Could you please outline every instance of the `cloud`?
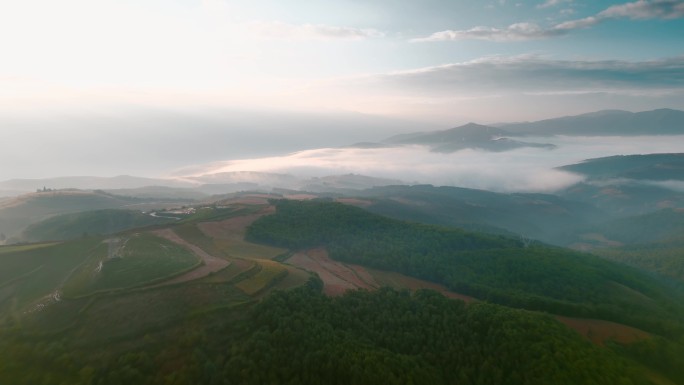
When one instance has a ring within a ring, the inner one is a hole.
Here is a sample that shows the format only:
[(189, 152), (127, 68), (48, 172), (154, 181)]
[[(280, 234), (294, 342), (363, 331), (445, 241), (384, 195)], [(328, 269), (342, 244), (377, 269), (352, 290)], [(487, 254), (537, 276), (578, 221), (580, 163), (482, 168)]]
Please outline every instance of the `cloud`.
[(579, 29), (585, 29), (593, 26), (601, 22), (601, 19), (593, 16), (584, 18), (573, 20), (568, 21), (557, 24), (552, 29), (563, 33)]
[(680, 0), (656, 0), (652, 1), (640, 0), (635, 2), (619, 5), (614, 5), (599, 13), (598, 17), (605, 18), (619, 18), (642, 19), (675, 19), (684, 17), (684, 3)]
[(572, 2), (572, 0), (548, 0), (543, 3), (537, 5), (536, 8), (541, 9), (548, 8), (560, 5), (561, 4), (567, 2)]
[(235, 160), (207, 165), (197, 169), (193, 176), (218, 174), (224, 172), (249, 171), (282, 173), (305, 177), (316, 177), (353, 173), (420, 183), (456, 186), (506, 192), (527, 191), (551, 192), (569, 186), (582, 180), (581, 176), (553, 169), (559, 166), (576, 163), (585, 159), (621, 154), (632, 154), (662, 152), (675, 152), (682, 149), (677, 143), (682, 141), (682, 137), (559, 137), (555, 138), (527, 138), (531, 141), (552, 141), (560, 147), (552, 151), (542, 149), (526, 148), (498, 153), (464, 150), (449, 154), (431, 153), (428, 148), (420, 146), (366, 149), (352, 148), (325, 148), (298, 152), (283, 156)]
[(551, 60), (533, 56), (517, 56), (515, 57), (492, 57), (466, 62), (393, 73), (378, 76), (378, 81), (416, 94), (440, 95), (460, 93), (474, 96), (492, 93), (512, 92), (517, 93), (550, 92), (565, 92), (580, 93), (584, 92), (635, 93), (647, 94), (656, 91), (674, 91), (681, 92), (684, 88), (684, 56), (658, 60), (634, 62), (613, 60), (607, 61), (581, 61)]
[[(635, 2), (612, 6), (593, 16), (564, 22), (545, 28), (533, 23), (516, 23), (504, 28), (499, 28), (480, 26), (465, 30), (447, 30), (434, 33), (426, 37), (412, 39), (411, 42), (455, 41), (460, 40), (518, 41), (534, 40), (554, 37), (564, 35), (574, 30), (590, 28), (606, 20), (623, 18), (634, 19), (673, 19), (684, 18), (684, 3), (680, 0), (640, 0)], [(563, 0), (549, 0), (537, 6), (537, 8), (546, 8), (560, 4)]]
[(510, 57), (498, 56), (410, 70), (340, 78), (310, 83), (294, 92), (292, 100), (306, 100), (309, 106), (343, 108), (367, 113), (384, 114), (439, 123), (445, 125), (463, 124), (469, 121), (495, 122), (538, 119), (605, 109), (625, 109), (642, 111), (647, 109), (664, 108), (682, 109), (684, 105), (684, 56), (644, 61), (600, 60), (558, 60), (536, 55), (521, 55)]
[(322, 24), (292, 24), (276, 21), (265, 22), (263, 21), (253, 21), (245, 24), (247, 30), (256, 36), (263, 39), (284, 40), (361, 40), (371, 38), (381, 38), (385, 34), (375, 29), (333, 26)]
[(479, 40), (502, 41), (518, 41), (545, 38), (564, 33), (560, 30), (544, 29), (533, 23), (516, 23), (502, 29), (482, 26), (478, 26), (467, 30), (448, 30), (434, 33), (428, 37), (413, 39), (410, 42), (448, 41), (459, 40)]

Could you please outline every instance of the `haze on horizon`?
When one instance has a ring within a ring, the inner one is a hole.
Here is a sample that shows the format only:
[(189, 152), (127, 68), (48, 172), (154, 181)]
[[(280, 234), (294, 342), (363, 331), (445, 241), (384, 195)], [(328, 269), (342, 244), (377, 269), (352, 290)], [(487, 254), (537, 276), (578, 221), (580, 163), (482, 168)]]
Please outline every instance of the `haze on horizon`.
[(0, 6), (0, 46), (3, 50), (0, 73), (0, 179), (49, 177), (63, 175), (157, 175), (192, 164), (286, 154), (290, 152), (376, 140), (399, 133), (452, 127), (470, 121), (486, 123), (540, 119), (607, 109), (638, 111), (660, 108), (684, 109), (684, 1), (670, 0), (608, 1), (554, 0), (518, 1), (504, 0), (457, 2), (445, 0), (323, 0), (305, 3), (294, 0), (190, 0), (164, 1), (64, 0), (5, 1)]

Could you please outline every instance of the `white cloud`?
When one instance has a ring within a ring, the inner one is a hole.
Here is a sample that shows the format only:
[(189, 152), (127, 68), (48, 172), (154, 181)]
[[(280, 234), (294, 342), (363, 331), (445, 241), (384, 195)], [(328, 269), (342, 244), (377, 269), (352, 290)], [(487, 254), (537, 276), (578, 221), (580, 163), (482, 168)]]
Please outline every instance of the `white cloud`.
[(593, 26), (601, 22), (601, 19), (593, 16), (585, 18), (567, 21), (558, 24), (553, 27), (552, 30), (565, 32), (580, 29), (585, 29)]
[[(580, 19), (567, 21), (545, 28), (533, 23), (516, 23), (504, 28), (499, 28), (480, 26), (465, 30), (447, 30), (434, 33), (426, 37), (412, 39), (411, 42), (422, 42), (472, 40), (509, 41), (519, 41), (541, 39), (564, 35), (574, 30), (589, 28), (606, 20), (619, 18), (640, 19), (673, 19), (684, 18), (684, 3), (680, 0), (640, 0), (635, 2), (612, 6), (595, 15)], [(546, 8), (560, 4), (563, 0), (548, 0), (537, 8)]]
[(552, 60), (528, 55), (511, 57), (491, 57), (465, 62), (394, 73), (378, 76), (379, 81), (414, 92), (423, 92), (434, 95), (443, 93), (454, 94), (455, 90), (472, 95), (493, 92), (576, 92), (612, 92), (616, 93), (635, 92), (649, 93), (658, 90), (684, 90), (684, 56), (658, 60), (636, 62), (612, 60), (608, 61), (582, 61)]
[(553, 36), (564, 33), (561, 30), (545, 29), (534, 23), (516, 23), (502, 29), (482, 26), (478, 26), (467, 30), (448, 30), (434, 33), (428, 37), (413, 39), (410, 42), (448, 41), (459, 40), (468, 40), (472, 39), (477, 40), (504, 41), (518, 41), (544, 38)]
[(654, 0), (652, 1), (640, 0), (635, 2), (619, 5), (612, 6), (601, 12), (598, 16), (604, 18), (620, 18), (643, 19), (675, 19), (684, 17), (684, 3), (680, 0)]
[(292, 24), (276, 21), (265, 22), (263, 21), (253, 21), (245, 24), (246, 29), (257, 37), (265, 39), (282, 40), (361, 40), (371, 38), (379, 38), (385, 35), (376, 29), (369, 29), (347, 27), (333, 26), (322, 24)]
[(569, 186), (581, 180), (581, 176), (555, 170), (559, 166), (576, 163), (585, 159), (620, 154), (632, 154), (681, 151), (682, 137), (660, 137), (581, 137), (527, 138), (528, 141), (547, 142), (551, 141), (559, 146), (556, 150), (525, 148), (499, 153), (465, 150), (449, 154), (432, 153), (425, 147), (417, 146), (371, 149), (345, 148), (327, 148), (298, 152), (284, 156), (236, 160), (208, 165), (193, 175), (210, 175), (224, 172), (249, 171), (284, 173), (308, 177), (355, 173), (414, 182), (475, 188), (506, 192), (521, 191), (542, 191), (549, 192)]
[(560, 4), (568, 2), (572, 2), (572, 0), (546, 0), (545, 2), (537, 5), (536, 8), (541, 9), (548, 8), (560, 5)]

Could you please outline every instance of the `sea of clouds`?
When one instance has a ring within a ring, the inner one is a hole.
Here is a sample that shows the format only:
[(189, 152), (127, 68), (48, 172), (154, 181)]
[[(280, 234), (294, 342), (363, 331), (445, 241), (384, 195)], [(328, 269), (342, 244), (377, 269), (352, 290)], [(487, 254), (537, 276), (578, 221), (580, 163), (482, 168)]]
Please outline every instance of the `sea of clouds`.
[(423, 146), (410, 146), (366, 149), (358, 148), (324, 148), (295, 152), (287, 155), (246, 159), (237, 159), (196, 166), (174, 172), (176, 176), (203, 176), (240, 171), (279, 173), (305, 177), (318, 177), (351, 173), (383, 178), (397, 179), (410, 183), (456, 186), (504, 192), (553, 192), (581, 181), (583, 176), (555, 169), (560, 166), (577, 163), (587, 159), (616, 155), (684, 152), (684, 136), (582, 137), (559, 136), (554, 137), (524, 138), (526, 142), (554, 143), (557, 149), (524, 148), (503, 152), (490, 152), (473, 149), (467, 149), (448, 154), (435, 153)]

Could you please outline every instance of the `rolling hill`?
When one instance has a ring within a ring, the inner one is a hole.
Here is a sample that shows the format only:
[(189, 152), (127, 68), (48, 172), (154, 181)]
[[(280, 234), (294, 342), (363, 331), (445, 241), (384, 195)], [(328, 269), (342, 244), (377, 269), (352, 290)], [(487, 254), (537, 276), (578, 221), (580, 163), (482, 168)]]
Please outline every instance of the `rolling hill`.
[(146, 199), (114, 195), (98, 190), (92, 191), (69, 189), (64, 190), (52, 190), (26, 194), (3, 200), (0, 205), (0, 234), (4, 234), (8, 240), (16, 240), (29, 225), (42, 221), (54, 215), (87, 211), (117, 208), (133, 208), (140, 210), (177, 205), (174, 201), (168, 200)]
[(364, 207), (369, 211), (398, 219), (449, 226), (454, 226), (472, 230), (526, 237), (556, 244), (563, 244), (576, 229), (604, 220), (607, 214), (590, 204), (575, 201), (548, 194), (512, 194), (498, 193), (482, 190), (443, 186), (439, 187), (428, 185), (416, 185), (412, 186), (395, 186), (379, 187), (363, 191), (354, 195), (363, 199), (370, 199)]
[(507, 138), (516, 135), (502, 129), (473, 123), (470, 123), (465, 125), (447, 130), (417, 133), (404, 134), (387, 138), (383, 142), (387, 144), (400, 145), (418, 144), (430, 146), (432, 151), (437, 152), (449, 153), (468, 148), (490, 151), (506, 151), (523, 147), (533, 147), (551, 149), (555, 148), (553, 144), (531, 143), (519, 141)]
[(151, 216), (138, 211), (115, 209), (88, 211), (56, 215), (40, 222), (29, 225), (21, 235), (21, 240), (29, 242), (36, 242), (73, 239), (87, 235), (105, 235), (117, 233), (124, 230), (173, 222), (173, 219)]
[[(136, 228), (105, 237), (80, 237), (72, 241), (0, 247), (0, 383), (23, 384), (211, 383), (407, 383), (449, 384), (532, 383), (663, 384), (684, 379), (679, 366), (684, 348), (675, 342), (681, 335), (681, 290), (639, 271), (587, 255), (509, 237), (399, 221), (347, 205), (325, 201), (275, 201), (268, 204), (259, 193), (260, 204), (246, 194), (218, 207), (200, 206), (182, 221), (152, 228)], [(83, 227), (83, 221), (62, 221), (60, 232)], [(544, 314), (531, 309), (542, 309), (549, 313), (582, 315), (580, 319)], [(347, 284), (341, 292), (326, 290), (334, 282)], [(78, 214), (75, 218), (101, 217), (102, 212)], [(421, 288), (436, 290), (451, 298), (465, 298), (467, 304)], [(453, 290), (473, 295), (467, 298)]]
[[(684, 309), (674, 301), (668, 288), (647, 275), (592, 256), (535, 244), (527, 244), (514, 238), (480, 234), (457, 229), (410, 223), (382, 217), (348, 205), (316, 201), (303, 202), (278, 201), (276, 214), (260, 218), (248, 230), (247, 239), (293, 250), (320, 247), (326, 247), (333, 259), (384, 270), (392, 270), (426, 280), (443, 284), (454, 291), (506, 305), (547, 311), (559, 314), (600, 318), (626, 323), (660, 333), (680, 333), (684, 325), (677, 320), (684, 313)], [(654, 314), (660, 314), (662, 318), (654, 318)]]
[(623, 217), (645, 214), (668, 208), (684, 208), (684, 193), (668, 188), (659, 186), (656, 184), (644, 183), (640, 181), (612, 181), (607, 183), (579, 183), (557, 193), (561, 197), (567, 200), (590, 204), (611, 215)]
[(124, 175), (112, 177), (79, 176), (36, 179), (14, 179), (0, 182), (0, 190), (8, 190), (28, 192), (32, 192), (45, 187), (52, 189), (77, 189), (88, 190), (129, 189), (151, 186), (182, 187), (188, 187), (192, 184), (171, 179), (147, 178)]
[(678, 153), (672, 154), (659, 154), (637, 155), (615, 156), (585, 160), (581, 163), (559, 167), (561, 170), (578, 173), (586, 176), (591, 180), (630, 179), (634, 180), (657, 181), (684, 181), (684, 154)]
[(516, 134), (535, 135), (580, 135), (587, 136), (610, 135), (620, 136), (639, 135), (684, 135), (684, 111), (669, 109), (656, 109), (656, 110), (633, 113), (628, 111), (614, 110), (606, 110), (585, 114), (530, 122), (502, 124), (498, 126)]

